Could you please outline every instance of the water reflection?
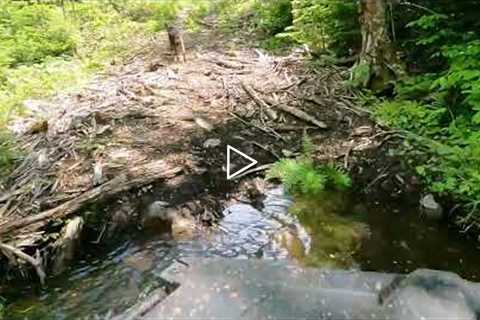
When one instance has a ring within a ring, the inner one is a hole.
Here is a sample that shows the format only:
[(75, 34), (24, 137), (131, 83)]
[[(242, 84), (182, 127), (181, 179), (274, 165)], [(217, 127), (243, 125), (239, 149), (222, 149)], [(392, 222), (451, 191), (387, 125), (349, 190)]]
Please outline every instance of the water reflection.
[(66, 275), (50, 281), (47, 289), (36, 294), (29, 288), (11, 288), (12, 294), (5, 294), (12, 303), (9, 307), (8, 319), (91, 319), (97, 315), (102, 318), (121, 312), (157, 288), (170, 286), (161, 276), (162, 272), (174, 261), (199, 257), (225, 257), (245, 259), (292, 259), (309, 266), (347, 268), (358, 268), (364, 270), (404, 273), (420, 268), (432, 268), (456, 272), (467, 279), (475, 281), (480, 274), (480, 255), (474, 241), (464, 239), (454, 230), (449, 230), (446, 226), (421, 220), (415, 207), (400, 202), (379, 206), (346, 194), (330, 193), (314, 199), (290, 199), (280, 187), (268, 192), (261, 211), (245, 204), (238, 204), (224, 210), (225, 218), (215, 230), (208, 234), (186, 241), (167, 240), (163, 237), (136, 238), (125, 241), (106, 253), (97, 253), (87, 257)]

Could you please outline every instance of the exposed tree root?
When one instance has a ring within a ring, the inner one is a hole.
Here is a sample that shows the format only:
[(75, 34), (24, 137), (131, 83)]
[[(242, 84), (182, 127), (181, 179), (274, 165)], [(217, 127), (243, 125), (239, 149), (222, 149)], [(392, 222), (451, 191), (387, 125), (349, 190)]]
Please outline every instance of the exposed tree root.
[(4, 243), (0, 242), (0, 248), (8, 257), (8, 253), (10, 253), (33, 266), (39, 278), (42, 287), (45, 283), (46, 274), (43, 267), (42, 259), (37, 249), (36, 254), (35, 258), (12, 246)]

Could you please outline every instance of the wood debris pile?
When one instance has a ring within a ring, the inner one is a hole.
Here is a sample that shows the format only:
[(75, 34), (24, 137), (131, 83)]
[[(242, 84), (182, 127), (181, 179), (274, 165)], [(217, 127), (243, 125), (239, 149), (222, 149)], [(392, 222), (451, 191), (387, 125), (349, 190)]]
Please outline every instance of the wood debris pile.
[[(117, 67), (112, 73), (94, 80), (83, 90), (58, 95), (47, 101), (26, 101), (26, 107), (33, 116), (20, 119), (12, 125), (25, 156), (5, 182), (0, 197), (0, 253), (0, 266), (6, 260), (13, 264), (26, 261), (38, 271), (38, 266), (49, 264), (54, 246), (71, 219), (81, 214), (81, 209), (87, 204), (110, 198), (130, 189), (136, 189), (159, 180), (171, 178), (181, 171), (186, 172), (196, 166), (189, 144), (192, 136), (218, 138), (215, 134), (224, 133), (241, 135), (247, 129), (252, 137), (264, 135), (269, 146), (256, 143), (275, 155), (282, 149), (298, 143), (300, 135), (306, 130), (326, 134), (340, 122), (347, 122), (348, 129), (364, 111), (353, 105), (354, 93), (344, 83), (349, 70), (338, 68), (323, 68), (321, 72), (306, 68), (304, 64), (307, 53), (301, 50), (284, 57), (274, 57), (252, 49), (222, 51), (208, 47), (208, 42), (200, 37), (187, 64), (171, 65), (154, 51), (131, 59), (128, 64)], [(328, 155), (334, 158), (352, 147), (338, 144), (337, 153)], [(244, 127), (243, 132), (232, 132), (229, 126), (233, 121)]]

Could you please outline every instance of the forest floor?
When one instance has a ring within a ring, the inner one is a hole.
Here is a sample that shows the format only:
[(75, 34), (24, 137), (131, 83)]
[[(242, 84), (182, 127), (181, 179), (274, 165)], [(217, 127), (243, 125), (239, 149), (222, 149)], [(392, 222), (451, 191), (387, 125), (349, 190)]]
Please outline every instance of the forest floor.
[[(105, 74), (99, 75), (85, 87), (74, 92), (61, 93), (46, 100), (31, 100), (24, 103), (31, 113), (14, 122), (12, 129), (19, 135), (18, 142), (26, 156), (7, 179), (0, 200), (0, 235), (3, 254), (0, 263), (6, 271), (15, 269), (18, 261), (26, 261), (49, 272), (67, 231), (69, 223), (76, 215), (85, 217), (84, 233), (97, 242), (106, 241), (127, 225), (138, 225), (142, 211), (153, 198), (164, 200), (177, 207), (188, 207), (200, 224), (210, 224), (217, 218), (221, 202), (241, 190), (249, 194), (262, 193), (257, 184), (246, 181), (227, 181), (225, 169), (228, 144), (255, 158), (263, 169), (280, 158), (299, 155), (302, 136), (306, 133), (311, 137), (316, 147), (314, 154), (317, 161), (337, 163), (349, 171), (359, 189), (369, 190), (378, 185), (390, 194), (400, 194), (412, 178), (398, 170), (400, 163), (394, 159), (387, 160), (387, 146), (395, 136), (373, 123), (365, 110), (354, 104), (358, 97), (346, 84), (349, 70), (335, 67), (314, 68), (308, 64), (308, 52), (299, 48), (284, 56), (273, 56), (252, 47), (251, 35), (226, 36), (212, 20), (207, 20), (201, 32), (185, 35), (188, 60), (184, 63), (173, 62), (165, 33), (145, 45), (144, 50), (126, 61), (113, 65)], [(247, 175), (251, 178), (264, 172), (260, 170)], [(18, 249), (31, 258), (22, 257)]]

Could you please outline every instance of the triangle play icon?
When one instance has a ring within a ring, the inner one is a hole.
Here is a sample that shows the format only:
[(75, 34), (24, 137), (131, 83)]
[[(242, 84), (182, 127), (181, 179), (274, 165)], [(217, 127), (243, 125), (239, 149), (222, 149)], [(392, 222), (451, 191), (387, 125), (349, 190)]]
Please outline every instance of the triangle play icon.
[[(247, 155), (235, 148), (229, 145), (227, 145), (227, 180), (230, 180), (254, 166), (258, 163), (258, 161)], [(248, 165), (244, 166), (240, 169), (233, 173), (231, 173), (231, 152), (235, 153), (246, 159), (251, 162)]]

